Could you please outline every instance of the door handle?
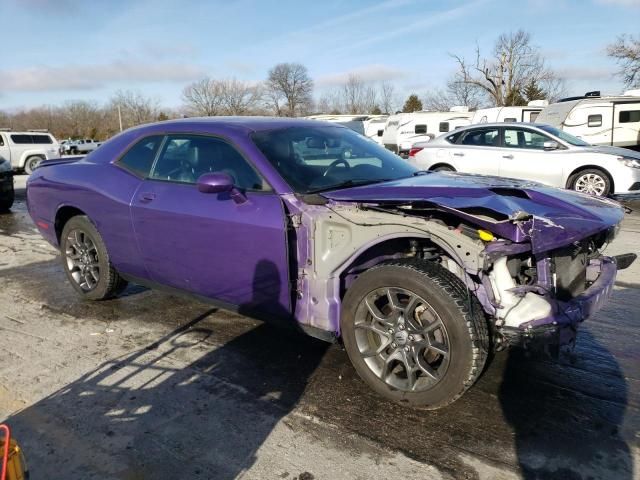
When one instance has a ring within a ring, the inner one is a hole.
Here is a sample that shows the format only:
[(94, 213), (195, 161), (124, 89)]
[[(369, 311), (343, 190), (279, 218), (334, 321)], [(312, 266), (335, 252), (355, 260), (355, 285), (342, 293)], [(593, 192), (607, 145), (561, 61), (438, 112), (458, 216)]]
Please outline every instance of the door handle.
[(508, 159), (512, 159), (515, 157), (511, 154), (507, 155), (503, 155), (503, 158)]
[(461, 157), (465, 155), (466, 154), (459, 152), (453, 153), (454, 157), (455, 156)]
[(143, 203), (148, 203), (152, 201), (156, 198), (156, 194), (150, 192), (140, 193), (139, 200)]

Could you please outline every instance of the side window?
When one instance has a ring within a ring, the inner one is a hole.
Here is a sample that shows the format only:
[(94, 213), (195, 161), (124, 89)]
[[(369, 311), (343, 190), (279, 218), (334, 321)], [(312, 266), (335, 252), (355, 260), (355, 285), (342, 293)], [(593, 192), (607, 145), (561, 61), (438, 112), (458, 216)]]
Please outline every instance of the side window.
[(472, 130), (467, 132), (462, 140), (461, 144), (465, 145), (478, 146), (499, 146), (499, 134), (498, 129), (481, 129), (477, 130)]
[(602, 125), (602, 115), (598, 114), (599, 115), (589, 115), (587, 121), (588, 127), (601, 127)]
[(449, 122), (440, 122), (439, 125), (439, 132), (448, 132), (450, 128)]
[(414, 130), (415, 134), (426, 134), (427, 132), (427, 125), (425, 124), (421, 124), (419, 125), (415, 125), (415, 126)]
[(454, 133), (446, 137), (446, 139), (449, 143), (453, 144), (457, 143), (459, 139), (463, 133), (464, 132), (461, 131)]
[(513, 117), (508, 117), (504, 119), (504, 122), (517, 122), (517, 119)]
[(48, 135), (32, 135), (32, 139), (34, 144), (51, 144), (52, 140), (50, 136)]
[(531, 112), (530, 115), (530, 122), (535, 122), (540, 112)]
[(11, 135), (11, 140), (16, 144), (30, 144), (32, 143), (32, 139), (31, 135), (21, 134), (14, 134), (16, 135)]
[(547, 136), (531, 131), (520, 129), (504, 129), (504, 147), (515, 148), (544, 150), (544, 142), (550, 140)]
[(635, 110), (633, 111), (621, 111), (619, 114), (619, 123), (633, 123), (640, 122), (640, 110)]
[(150, 171), (157, 152), (164, 137), (161, 134), (156, 136), (146, 137), (141, 140), (128, 150), (122, 158), (116, 163), (121, 165), (128, 170), (142, 177), (147, 177)]
[(268, 190), (267, 185), (253, 168), (235, 148), (225, 141), (219, 138), (195, 135), (176, 135), (169, 136), (157, 161), (150, 176), (152, 179), (194, 184), (202, 174), (217, 172), (226, 173), (232, 177), (236, 187), (248, 190), (259, 191)]

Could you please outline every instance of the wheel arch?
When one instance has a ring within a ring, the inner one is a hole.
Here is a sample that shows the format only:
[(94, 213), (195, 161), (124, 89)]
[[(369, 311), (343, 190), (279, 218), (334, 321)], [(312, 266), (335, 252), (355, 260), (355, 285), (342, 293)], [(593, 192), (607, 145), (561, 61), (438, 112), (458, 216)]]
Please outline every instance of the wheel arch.
[(416, 232), (405, 232), (399, 234), (389, 235), (377, 238), (375, 242), (364, 246), (358, 250), (338, 269), (336, 273), (340, 280), (340, 301), (344, 298), (349, 286), (359, 274), (376, 265), (388, 260), (406, 257), (411, 248), (411, 242), (416, 241), (443, 252), (464, 270), (464, 266), (456, 259), (457, 255), (452, 247), (445, 242), (425, 234), (423, 235)]
[(565, 183), (565, 188), (570, 189), (575, 178), (580, 172), (591, 169), (595, 169), (600, 171), (607, 175), (609, 181), (611, 186), (609, 194), (615, 193), (615, 184), (613, 178), (611, 174), (607, 169), (600, 165), (594, 164), (588, 164), (586, 165), (581, 165), (577, 167), (569, 174)]
[(72, 218), (76, 216), (82, 215), (86, 215), (86, 213), (80, 209), (74, 206), (68, 205), (60, 206), (56, 212), (54, 223), (54, 228), (58, 244), (60, 244), (61, 236), (64, 227), (68, 221)]
[(429, 167), (429, 171), (433, 171), (439, 167), (446, 167), (450, 168), (455, 172), (457, 172), (457, 170), (454, 166), (447, 162), (439, 162)]

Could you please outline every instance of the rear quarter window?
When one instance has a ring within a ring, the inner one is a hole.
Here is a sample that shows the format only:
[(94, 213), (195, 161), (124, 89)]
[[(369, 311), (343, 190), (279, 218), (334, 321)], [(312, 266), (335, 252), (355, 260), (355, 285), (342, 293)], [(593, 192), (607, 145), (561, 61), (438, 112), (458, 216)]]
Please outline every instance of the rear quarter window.
[(32, 139), (32, 143), (37, 144), (51, 144), (53, 143), (51, 137), (48, 135), (31, 135)]
[(144, 138), (140, 140), (129, 149), (116, 163), (127, 170), (141, 177), (145, 177), (149, 176), (153, 162), (164, 137), (163, 135), (157, 135)]
[(446, 137), (447, 142), (453, 144), (457, 143), (463, 133), (464, 132), (461, 131), (454, 133)]

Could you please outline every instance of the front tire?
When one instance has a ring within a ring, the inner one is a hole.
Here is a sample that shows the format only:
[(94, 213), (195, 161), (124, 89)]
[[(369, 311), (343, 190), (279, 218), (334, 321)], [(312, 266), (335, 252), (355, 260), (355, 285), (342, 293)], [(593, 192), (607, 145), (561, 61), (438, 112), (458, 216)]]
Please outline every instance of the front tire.
[(111, 263), (103, 239), (91, 221), (85, 216), (74, 216), (66, 223), (62, 231), (60, 243), (63, 267), (70, 282), (76, 291), (84, 298), (91, 300), (102, 300), (112, 298), (126, 288), (127, 282), (120, 276)]
[(348, 355), (360, 377), (376, 392), (389, 400), (410, 406), (418, 406), (433, 409), (440, 408), (454, 402), (475, 382), (483, 370), (489, 351), (489, 339), (486, 319), (478, 301), (455, 275), (437, 264), (420, 260), (411, 259), (386, 262), (367, 271), (356, 279), (344, 297), (341, 319), (342, 338)]
[(609, 176), (601, 170), (593, 168), (595, 169), (586, 169), (574, 174), (570, 184), (572, 190), (584, 193), (596, 196), (607, 196), (611, 191), (611, 182)]

